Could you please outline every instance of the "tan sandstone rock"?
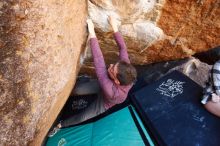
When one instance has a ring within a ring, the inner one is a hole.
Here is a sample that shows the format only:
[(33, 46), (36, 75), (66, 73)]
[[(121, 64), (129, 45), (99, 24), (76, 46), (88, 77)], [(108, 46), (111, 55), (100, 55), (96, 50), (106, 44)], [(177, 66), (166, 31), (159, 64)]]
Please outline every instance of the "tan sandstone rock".
[[(220, 18), (219, 0), (196, 0), (192, 1), (186, 0), (85, 0), (46, 0), (42, 1), (36, 0), (0, 0), (0, 117), (0, 125), (1, 129), (0, 138), (0, 145), (24, 146), (27, 145), (40, 145), (48, 130), (64, 104), (74, 84), (77, 73), (81, 64), (86, 56), (86, 60), (83, 70), (87, 73), (94, 70), (88, 47), (85, 46), (87, 36), (86, 31), (86, 26), (87, 8), (90, 17), (95, 23), (97, 35), (107, 63), (113, 62), (117, 61), (118, 51), (107, 22), (107, 15), (113, 15), (117, 18), (120, 25), (120, 30), (126, 41), (129, 53), (132, 63), (139, 64), (149, 63), (186, 57), (198, 52), (203, 51), (216, 46), (220, 44)], [(87, 56), (79, 55), (83, 48), (87, 48)]]
[(36, 145), (40, 145), (43, 139), (65, 102), (75, 82), (75, 78), (78, 72), (80, 53), (85, 46), (85, 42), (87, 37), (86, 28), (87, 6), (87, 1), (83, 0), (46, 0), (42, 1), (34, 0), (0, 0), (0, 118), (0, 125), (1, 129), (0, 136), (0, 145), (15, 146)]
[[(88, 11), (90, 18), (94, 21), (98, 38), (107, 63), (113, 62), (117, 61), (118, 52), (116, 44), (113, 39), (107, 18), (110, 14), (116, 17), (120, 26), (119, 30), (124, 37), (127, 45), (131, 61), (135, 64), (143, 64), (176, 59), (190, 56), (196, 52), (201, 52), (217, 46), (220, 44), (220, 4), (219, 0), (194, 0), (192, 1), (186, 0), (115, 0), (89, 0), (88, 5)], [(85, 63), (84, 69), (81, 71), (88, 73), (92, 68), (91, 59), (88, 59)]]

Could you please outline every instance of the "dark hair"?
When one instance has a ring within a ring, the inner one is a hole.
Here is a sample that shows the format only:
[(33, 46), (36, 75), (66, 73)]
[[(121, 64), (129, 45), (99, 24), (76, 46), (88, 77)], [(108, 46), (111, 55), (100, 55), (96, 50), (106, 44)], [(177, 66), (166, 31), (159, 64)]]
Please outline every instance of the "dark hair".
[(131, 64), (124, 61), (119, 61), (118, 64), (118, 69), (117, 78), (119, 81), (121, 86), (122, 85), (128, 85), (135, 81), (137, 76), (137, 73), (135, 68)]

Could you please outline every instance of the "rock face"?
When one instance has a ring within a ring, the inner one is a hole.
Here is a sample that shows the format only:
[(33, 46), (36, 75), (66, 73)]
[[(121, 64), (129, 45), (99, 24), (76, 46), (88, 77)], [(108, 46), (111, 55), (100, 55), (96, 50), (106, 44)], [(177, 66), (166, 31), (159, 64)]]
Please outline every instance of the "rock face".
[[(120, 30), (126, 41), (131, 61), (135, 64), (142, 64), (182, 58), (214, 47), (220, 45), (220, 4), (219, 0), (197, 0), (195, 1), (183, 0), (79, 0), (19, 0), (0, 0), (0, 117), (0, 125), (1, 129), (0, 140), (0, 145), (24, 146), (27, 145), (40, 145), (43, 139), (68, 97), (75, 82), (75, 78), (78, 72), (80, 63), (84, 60), (84, 56), (79, 55), (86, 46), (86, 18), (88, 14), (95, 24), (97, 35), (107, 63), (113, 62), (117, 61), (118, 51), (109, 28), (107, 20), (107, 15), (113, 15), (117, 18), (120, 25)], [(94, 69), (92, 67), (91, 55), (88, 50), (84, 68), (87, 73)]]
[[(171, 60), (187, 57), (197, 52), (201, 52), (217, 46), (220, 44), (220, 2), (217, 0), (198, 0), (194, 1), (184, 0), (113, 0), (89, 0), (88, 5), (88, 11), (90, 18), (94, 21), (98, 38), (107, 63), (113, 62), (117, 61), (118, 50), (115, 42), (114, 41), (108, 25), (107, 16), (112, 15), (118, 19), (118, 23), (121, 24), (119, 29), (125, 39), (132, 64), (143, 64), (162, 61)], [(85, 66), (86, 70), (91, 69), (91, 59), (88, 59)]]
[(75, 78), (78, 72), (80, 52), (85, 45), (87, 35), (86, 31), (87, 1), (83, 0), (78, 1), (74, 0), (48, 0), (44, 1), (28, 0), (0, 0), (0, 118), (0, 125), (1, 129), (0, 140), (0, 145), (24, 146), (27, 145), (40, 145), (43, 139), (65, 102), (75, 82)]
[(189, 58), (182, 59), (180, 60), (168, 61), (150, 64), (144, 65), (139, 65), (135, 66), (137, 70), (138, 74), (137, 84), (133, 87), (133, 91), (132, 92), (136, 91), (143, 87), (152, 83), (161, 78), (167, 74), (175, 70), (177, 70), (180, 72), (181, 72), (193, 80), (198, 84), (203, 87), (205, 87), (205, 83), (208, 81), (209, 73), (212, 67), (212, 66), (202, 62), (199, 60), (193, 57), (191, 57)]
[(205, 52), (196, 53), (194, 56), (195, 57), (202, 61), (203, 62), (205, 62), (209, 64), (214, 65), (216, 61), (220, 60), (220, 46), (217, 47)]
[(170, 70), (169, 71), (168, 73), (173, 72), (171, 71), (177, 70), (181, 72), (192, 79), (193, 80), (198, 84), (203, 87), (205, 87), (206, 82), (209, 80), (209, 73), (212, 67), (212, 66), (202, 62), (195, 58), (190, 58), (187, 62), (179, 66), (177, 66)]

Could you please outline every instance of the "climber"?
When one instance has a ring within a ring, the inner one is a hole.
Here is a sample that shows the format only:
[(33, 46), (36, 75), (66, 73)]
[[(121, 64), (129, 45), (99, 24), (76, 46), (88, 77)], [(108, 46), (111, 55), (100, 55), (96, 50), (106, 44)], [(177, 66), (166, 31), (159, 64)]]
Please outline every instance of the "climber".
[(204, 89), (204, 94), (201, 102), (204, 104), (206, 109), (210, 112), (219, 117), (220, 117), (220, 60), (213, 65), (213, 66), (210, 72), (209, 77), (209, 81), (207, 83), (205, 88)]
[(95, 69), (98, 80), (96, 80), (98, 83), (97, 85), (94, 80), (83, 85), (74, 89), (81, 95), (82, 95), (84, 91), (88, 94), (88, 91), (94, 92), (94, 87), (96, 91), (98, 91), (96, 87), (98, 85), (101, 89), (102, 92), (99, 95), (96, 101), (95, 101), (81, 113), (77, 115), (74, 115), (70, 118), (64, 121), (60, 122), (54, 130), (55, 131), (62, 127), (67, 127), (79, 123), (102, 113), (116, 104), (122, 103), (126, 99), (127, 95), (133, 84), (136, 79), (137, 74), (136, 70), (130, 63), (128, 55), (126, 46), (122, 36), (121, 35), (118, 30), (117, 22), (115, 18), (110, 16), (108, 20), (114, 32), (114, 37), (119, 48), (120, 56), (119, 54), (120, 60), (116, 63), (110, 65), (107, 70), (104, 60), (103, 55), (100, 49), (96, 36), (93, 23), (90, 19), (87, 21), (90, 40), (90, 45), (92, 52)]

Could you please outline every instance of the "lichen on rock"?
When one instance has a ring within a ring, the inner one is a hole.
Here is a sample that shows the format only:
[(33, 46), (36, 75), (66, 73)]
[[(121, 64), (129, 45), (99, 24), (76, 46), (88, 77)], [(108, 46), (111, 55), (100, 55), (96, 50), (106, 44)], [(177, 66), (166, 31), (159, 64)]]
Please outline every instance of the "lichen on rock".
[(0, 117), (0, 124), (1, 128), (0, 141), (0, 145), (40, 145), (47, 132), (70, 94), (75, 81), (75, 77), (78, 72), (79, 63), (78, 63), (80, 54), (85, 45), (86, 37), (86, 21), (87, 12), (86, 1), (76, 1), (72, 0), (68, 1), (58, 0), (45, 1), (25, 0), (15, 0), (11, 1), (5, 0), (0, 0)]

